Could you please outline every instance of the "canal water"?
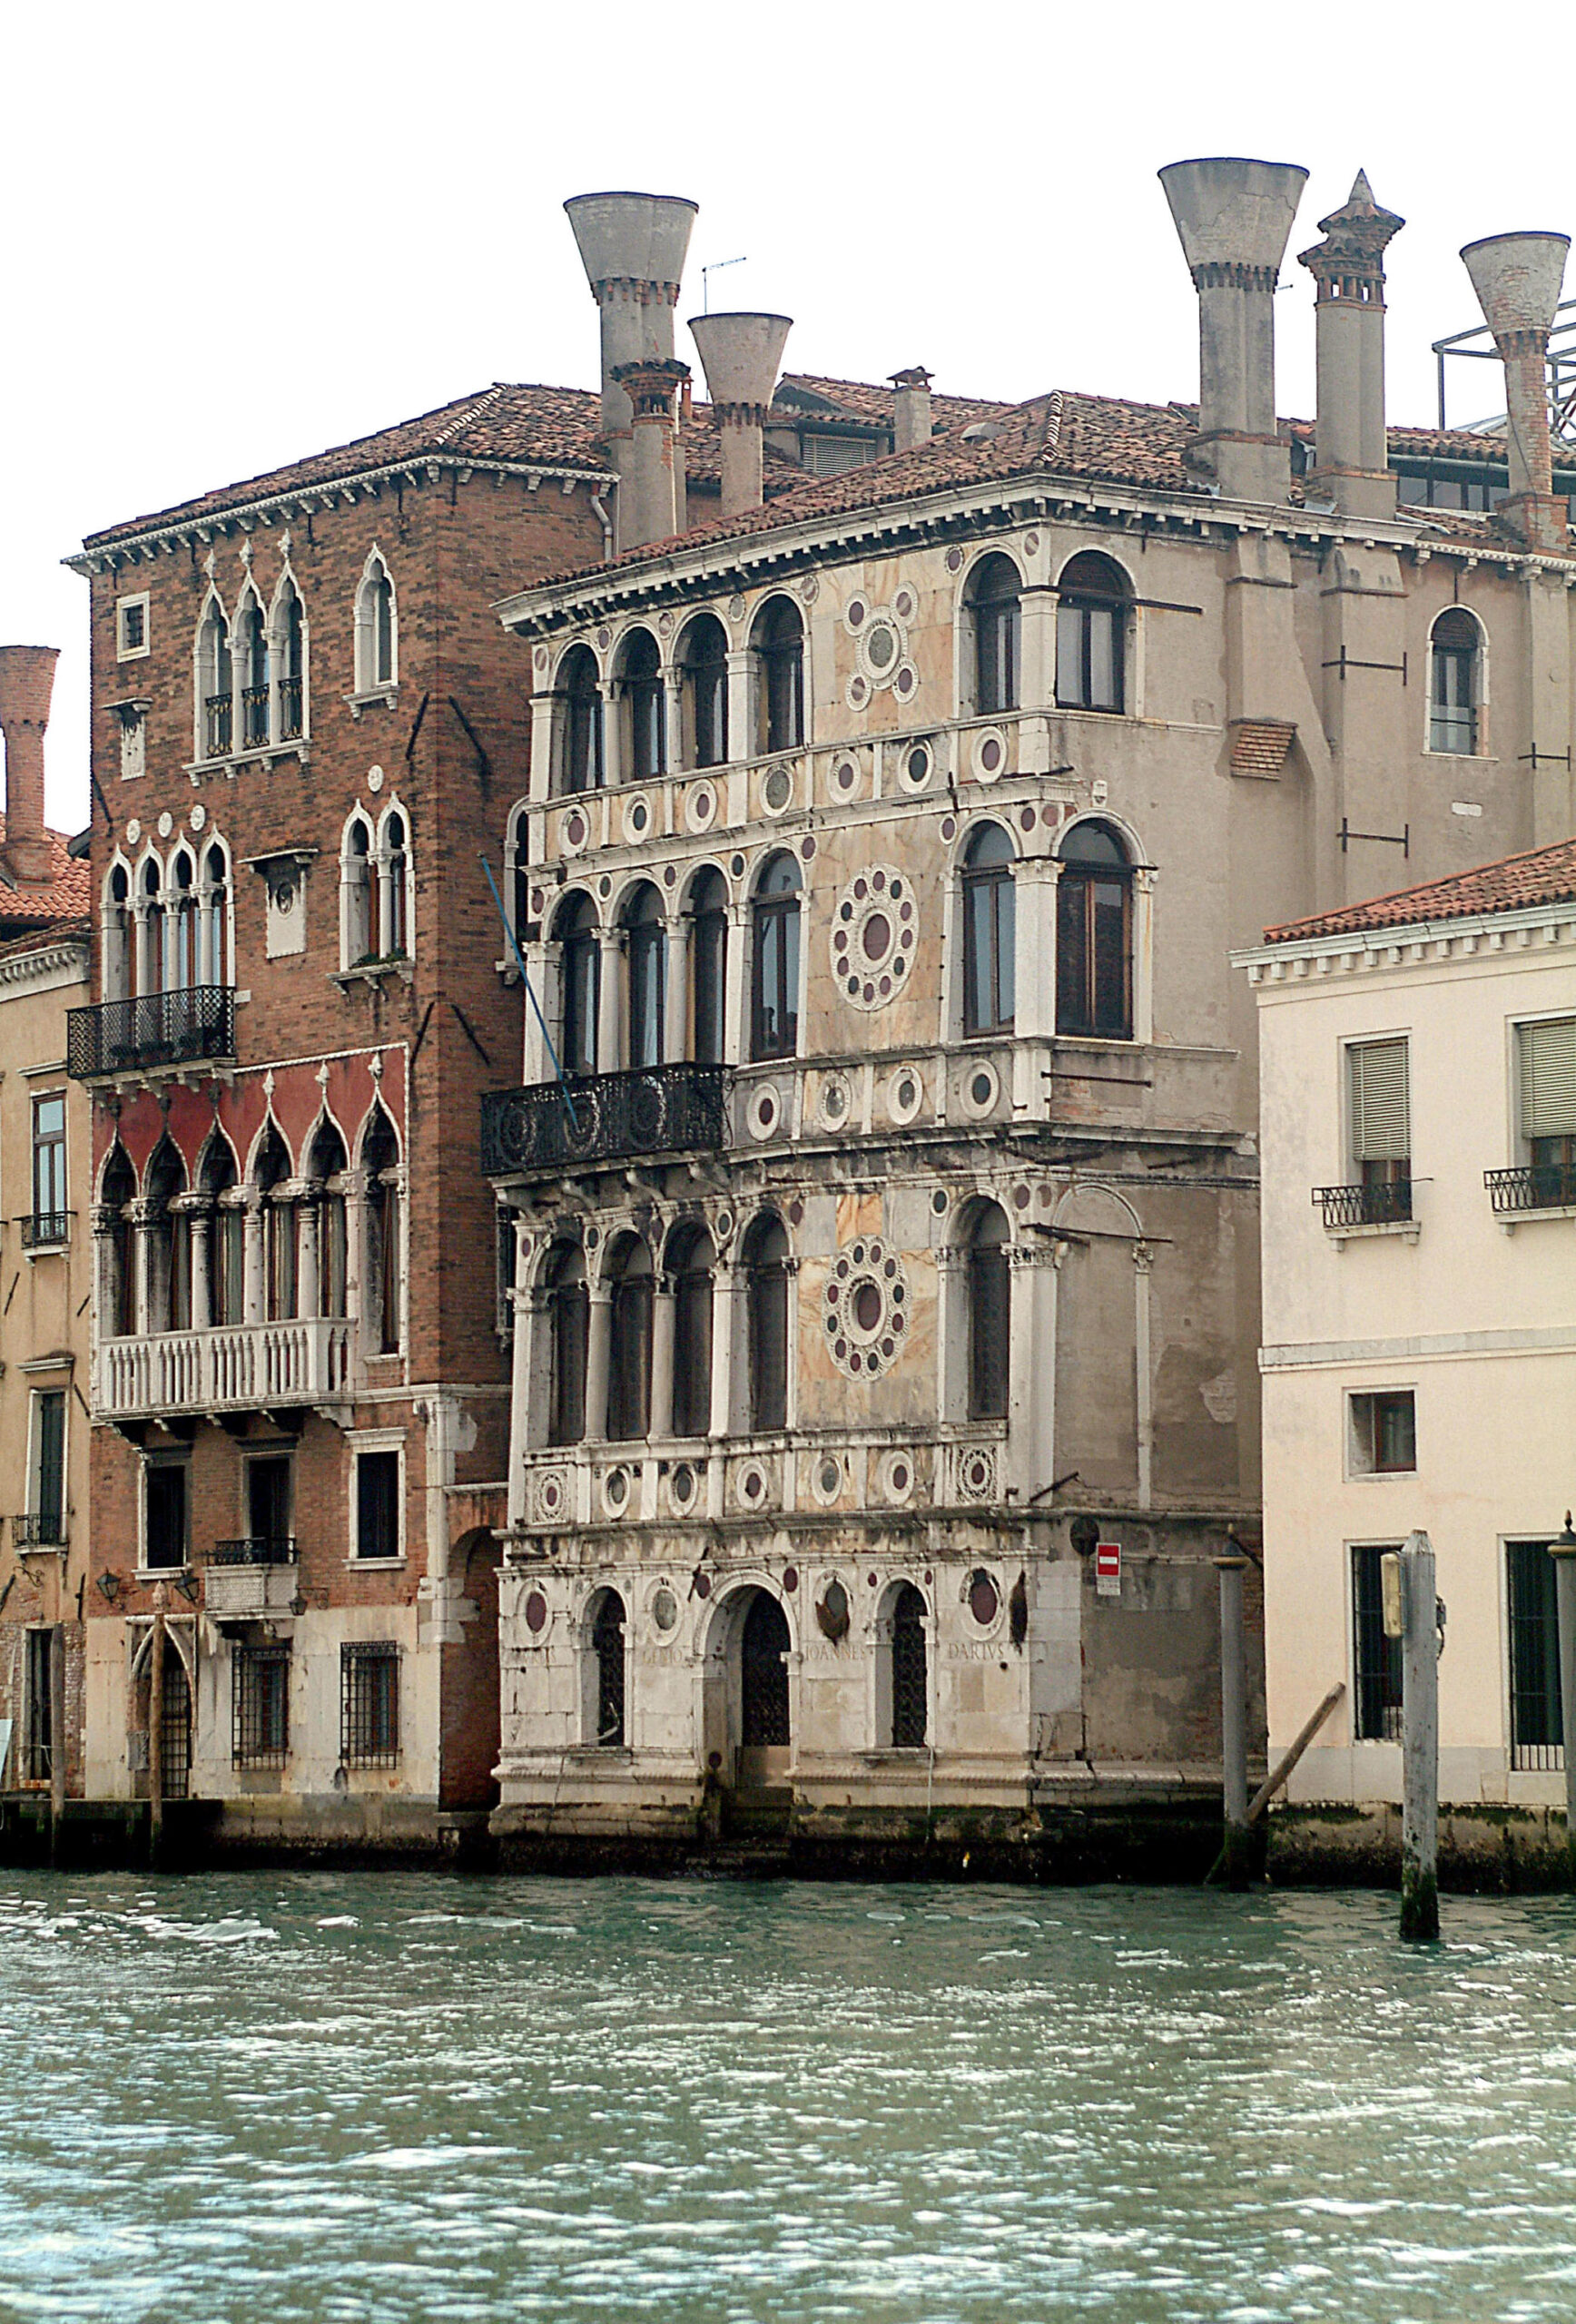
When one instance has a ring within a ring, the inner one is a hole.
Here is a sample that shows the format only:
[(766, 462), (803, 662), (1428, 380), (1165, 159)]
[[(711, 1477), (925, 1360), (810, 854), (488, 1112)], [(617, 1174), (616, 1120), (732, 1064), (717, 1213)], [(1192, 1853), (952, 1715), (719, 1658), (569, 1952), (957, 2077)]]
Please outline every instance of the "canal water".
[(164, 1879), (0, 1875), (0, 2319), (286, 2324), (288, 2319), (662, 2319), (662, 2324), (883, 2323), (1343, 2319), (1343, 2324), (1521, 2324), (1576, 2315), (1576, 1905), (1445, 1900), (1446, 1945), (1404, 1952), (1388, 1896), (555, 1881), (301, 1873)]

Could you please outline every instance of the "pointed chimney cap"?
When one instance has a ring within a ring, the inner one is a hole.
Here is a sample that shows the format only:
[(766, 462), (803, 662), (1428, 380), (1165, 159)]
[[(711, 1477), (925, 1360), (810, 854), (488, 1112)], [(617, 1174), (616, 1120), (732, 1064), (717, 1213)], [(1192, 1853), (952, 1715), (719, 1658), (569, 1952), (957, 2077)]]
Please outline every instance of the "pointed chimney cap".
[(1464, 247), (1460, 252), (1491, 331), (1497, 340), (1521, 333), (1549, 333), (1555, 319), (1571, 237), (1556, 232), (1522, 231), (1485, 238)]

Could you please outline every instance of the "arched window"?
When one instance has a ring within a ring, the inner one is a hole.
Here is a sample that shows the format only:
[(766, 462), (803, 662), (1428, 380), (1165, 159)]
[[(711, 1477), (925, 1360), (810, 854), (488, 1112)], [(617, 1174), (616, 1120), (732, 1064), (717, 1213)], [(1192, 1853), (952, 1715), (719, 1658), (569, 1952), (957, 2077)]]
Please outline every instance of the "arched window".
[(596, 1746), (622, 1749), (625, 1740), (625, 1605), (617, 1591), (607, 1590), (600, 1592), (589, 1632), (595, 1679), (595, 1725), (592, 1738)]
[(362, 1140), (361, 1165), (366, 1181), (367, 1258), (363, 1319), (372, 1350), (382, 1354), (398, 1353), (402, 1341), (402, 1274), (398, 1147), (391, 1124), (380, 1107), (376, 1109)]
[(755, 664), (758, 749), (764, 753), (802, 748), (804, 738), (804, 632), (802, 614), (793, 601), (781, 596), (772, 598), (755, 621), (751, 642)]
[(1056, 699), (1059, 705), (1119, 714), (1124, 709), (1124, 644), (1128, 615), (1128, 591), (1122, 572), (1111, 560), (1095, 552), (1075, 556), (1063, 569), (1059, 584)]
[(590, 1075), (597, 1070), (597, 1031), (600, 990), (600, 948), (593, 907), (588, 897), (579, 893), (566, 900), (557, 916), (553, 935), (559, 947), (561, 1015), (559, 1057), (566, 1075)]
[(923, 1748), (928, 1725), (927, 1647), (925, 1627), (926, 1603), (919, 1589), (907, 1581), (898, 1584), (890, 1614), (890, 1728), (888, 1740), (891, 1748)]
[(728, 757), (728, 697), (727, 638), (721, 623), (712, 615), (703, 615), (692, 623), (685, 637), (683, 658), (686, 764), (696, 769), (724, 764)]
[(282, 741), (299, 738), (304, 733), (305, 629), (302, 604), (292, 579), (287, 575), (281, 583), (274, 611), (274, 651), (277, 672), (278, 712), (276, 739)]
[(141, 954), (139, 992), (150, 995), (164, 990), (166, 980), (165, 944), (165, 921), (162, 872), (157, 860), (151, 855), (144, 862), (140, 879), (140, 899), (142, 906)]
[(789, 1629), (782, 1606), (768, 1590), (757, 1589), (752, 1596), (740, 1633), (741, 1740), (745, 1749), (781, 1748), (791, 1743), (791, 1715), (786, 1657), (792, 1645)]
[(561, 1245), (550, 1261), (547, 1275), (549, 1345), (547, 1440), (552, 1446), (580, 1443), (586, 1435), (585, 1393), (588, 1344), (588, 1296), (583, 1253), (577, 1245)]
[(400, 812), (390, 811), (385, 815), (380, 831), (378, 862), (378, 923), (379, 958), (405, 957), (409, 951), (410, 863), (406, 821)]
[(720, 1062), (724, 1055), (726, 1015), (727, 888), (720, 872), (708, 867), (696, 877), (690, 892), (689, 907), (692, 921), (690, 954), (693, 1056), (698, 1062)]
[(679, 1231), (670, 1244), (666, 1264), (675, 1299), (672, 1433), (678, 1437), (702, 1437), (710, 1433), (714, 1250), (707, 1233), (697, 1227)]
[(1058, 886), (1057, 1032), (1129, 1040), (1132, 1037), (1132, 869), (1121, 839), (1110, 826), (1094, 820), (1075, 822), (1060, 846), (1061, 870)]
[(186, 1173), (179, 1154), (169, 1139), (164, 1137), (148, 1165), (145, 1186), (149, 1212), (147, 1256), (147, 1331), (157, 1334), (188, 1330), (192, 1321), (192, 1288), (190, 1221), (186, 1214), (171, 1206), (186, 1189)]
[(1010, 1324), (1009, 1224), (1004, 1211), (991, 1201), (980, 1206), (970, 1226), (967, 1251), (968, 1417), (976, 1420), (1003, 1420), (1008, 1414), (1009, 1396)]
[(290, 1155), (277, 1127), (271, 1124), (257, 1158), (254, 1176), (262, 1201), (265, 1313), (270, 1321), (293, 1318), (298, 1314), (298, 1258), (296, 1204), (287, 1189), (291, 1173)]
[(625, 642), (620, 656), (619, 692), (624, 707), (624, 772), (626, 780), (641, 780), (661, 775), (666, 771), (666, 728), (664, 683), (657, 643), (648, 631), (637, 628)]
[(613, 1441), (632, 1441), (649, 1434), (654, 1278), (650, 1251), (639, 1236), (629, 1236), (614, 1258), (610, 1270), (611, 1285), (607, 1435)]
[(314, 1313), (320, 1316), (339, 1318), (348, 1315), (348, 1214), (342, 1177), (348, 1166), (344, 1143), (334, 1123), (325, 1118), (315, 1136), (308, 1158), (307, 1176), (314, 1189), (316, 1212), (316, 1280), (313, 1285)]
[(198, 684), (202, 756), (212, 758), (226, 755), (231, 748), (233, 678), (228, 620), (217, 600), (211, 598), (199, 632)]
[(1474, 615), (1458, 606), (1439, 615), (1431, 633), (1431, 670), (1429, 748), (1433, 752), (1463, 755), (1474, 755), (1478, 750), (1482, 635)]
[(234, 1153), (223, 1137), (215, 1135), (210, 1141), (202, 1158), (199, 1187), (210, 1206), (206, 1221), (208, 1243), (208, 1288), (211, 1320), (214, 1326), (234, 1325), (244, 1322), (244, 1210), (235, 1195), (239, 1177)]
[(963, 1030), (967, 1038), (1011, 1032), (1015, 1009), (1015, 903), (1012, 844), (1003, 828), (994, 823), (985, 823), (971, 836), (965, 853), (961, 886), (963, 921)]
[(199, 982), (220, 988), (230, 983), (229, 962), (230, 871), (227, 852), (222, 843), (214, 842), (205, 852), (198, 894), (199, 914)]
[(106, 880), (102, 923), (102, 990), (107, 1000), (129, 998), (133, 989), (132, 928), (129, 872), (123, 864), (115, 863)]
[(990, 715), (1019, 706), (1020, 652), (1020, 579), (1010, 557), (996, 553), (982, 559), (970, 576), (968, 593), (974, 665), (974, 711), (980, 715)]
[(372, 833), (367, 822), (359, 814), (352, 817), (346, 828), (341, 855), (342, 963), (347, 968), (363, 964), (375, 957), (376, 913)]
[(355, 616), (355, 692), (365, 695), (396, 684), (398, 675), (398, 635), (396, 600), (391, 576), (380, 553), (374, 550), (369, 558), (357, 596)]
[(242, 748), (265, 746), (270, 739), (270, 661), (268, 635), (262, 610), (254, 596), (244, 598), (239, 618), (239, 641), (241, 658)]
[(124, 1148), (117, 1144), (105, 1166), (100, 1187), (100, 1203), (105, 1226), (104, 1274), (102, 1305), (106, 1337), (132, 1336), (136, 1329), (133, 1230), (129, 1212), (135, 1195), (135, 1177)]
[(654, 885), (645, 881), (638, 886), (625, 911), (624, 922), (626, 934), (628, 1065), (632, 1069), (658, 1066), (663, 1060), (666, 945), (661, 897)]
[(782, 1430), (787, 1425), (790, 1288), (789, 1245), (781, 1221), (769, 1213), (755, 1221), (744, 1246), (747, 1292), (750, 1426), (754, 1434)]
[(199, 973), (199, 906), (194, 883), (194, 866), (191, 855), (182, 848), (176, 855), (171, 868), (172, 891), (169, 901), (169, 942), (168, 985), (171, 990), (183, 990), (201, 980)]
[(523, 803), (515, 812), (508, 847), (511, 890), (512, 923), (517, 940), (523, 948), (532, 918), (530, 904), (530, 867), (528, 809)]
[(753, 914), (752, 1058), (758, 1060), (793, 1056), (797, 1052), (800, 966), (800, 872), (793, 856), (784, 852), (771, 858), (756, 889)]
[(560, 704), (559, 732), (561, 739), (560, 791), (573, 794), (600, 787), (605, 780), (603, 707), (596, 658), (587, 647), (576, 646), (565, 657), (558, 671), (557, 688)]

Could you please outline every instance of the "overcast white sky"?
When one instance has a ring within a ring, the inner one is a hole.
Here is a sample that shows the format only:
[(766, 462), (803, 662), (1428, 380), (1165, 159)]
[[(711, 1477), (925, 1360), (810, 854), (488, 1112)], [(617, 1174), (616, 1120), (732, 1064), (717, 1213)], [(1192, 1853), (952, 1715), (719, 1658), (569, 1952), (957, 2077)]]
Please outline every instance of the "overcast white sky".
[[(1576, 226), (1567, 118), (1549, 71), (1570, 16), (1540, 0), (1486, 23), (1457, 5), (1100, 5), (763, 7), (725, 0), (562, 6), (451, 0), (442, 7), (271, 0), (263, 6), (14, 0), (0, 11), (0, 207), (6, 335), (0, 384), (0, 639), (63, 646), (49, 743), (50, 817), (70, 830), (86, 820), (85, 585), (59, 567), (85, 532), (407, 418), (496, 379), (595, 385), (596, 319), (560, 202), (606, 186), (686, 194), (701, 203), (680, 317), (700, 310), (703, 264), (748, 255), (714, 282), (713, 305), (771, 308), (795, 317), (785, 367), (876, 379), (919, 360), (945, 389), (1017, 398), (1060, 385), (1157, 400), (1197, 392), (1194, 300), (1155, 172), (1169, 161), (1215, 151), (1303, 162), (1311, 173), (1288, 261), (1365, 165), (1379, 200), (1411, 222), (1390, 251), (1390, 417), (1429, 420), (1435, 401), (1430, 340), (1479, 320), (1457, 250), (1479, 234)], [(1278, 304), (1280, 409), (1312, 412), (1312, 281), (1294, 262)], [(1488, 367), (1472, 367), (1451, 407), (1453, 421), (1496, 409)]]

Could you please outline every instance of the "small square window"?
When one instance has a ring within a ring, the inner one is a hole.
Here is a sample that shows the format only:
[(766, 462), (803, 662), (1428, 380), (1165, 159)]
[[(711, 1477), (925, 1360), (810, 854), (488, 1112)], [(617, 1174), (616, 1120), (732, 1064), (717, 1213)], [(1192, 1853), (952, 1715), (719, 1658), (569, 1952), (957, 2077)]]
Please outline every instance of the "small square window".
[(149, 652), (149, 626), (150, 601), (148, 592), (118, 599), (116, 606), (116, 644), (117, 660), (123, 661), (144, 657)]
[(389, 1560), (400, 1556), (399, 1455), (396, 1450), (362, 1452), (357, 1455), (357, 1516), (356, 1557), (362, 1560)]
[(1349, 1470), (1354, 1476), (1413, 1472), (1416, 1469), (1414, 1391), (1358, 1393), (1350, 1396)]

